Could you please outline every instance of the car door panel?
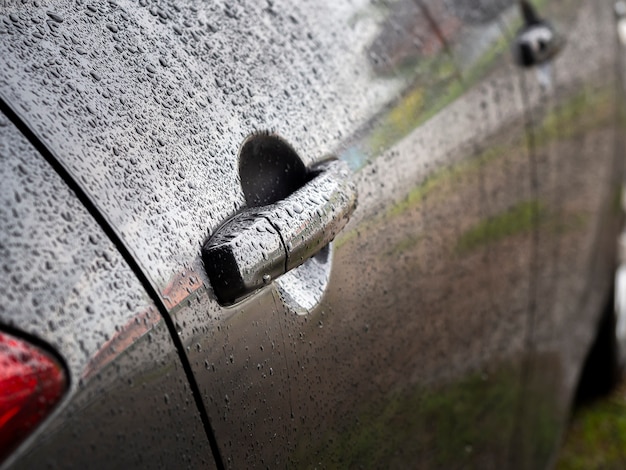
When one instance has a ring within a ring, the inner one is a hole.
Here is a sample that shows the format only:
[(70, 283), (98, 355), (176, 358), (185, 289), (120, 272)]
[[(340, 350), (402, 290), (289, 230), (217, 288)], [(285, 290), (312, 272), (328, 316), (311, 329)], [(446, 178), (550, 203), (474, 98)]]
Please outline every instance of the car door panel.
[(529, 143), (532, 160), (532, 191), (539, 203), (532, 261), (532, 290), (527, 342), (529, 350), (526, 368), (525, 400), (520, 409), (520, 421), (516, 439), (521, 443), (516, 460), (524, 468), (537, 468), (553, 458), (557, 442), (570, 408), (579, 374), (604, 306), (608, 304), (616, 256), (616, 242), (620, 221), (618, 201), (622, 174), (623, 146), (616, 144), (622, 131), (616, 126), (619, 101), (615, 70), (616, 41), (611, 2), (552, 2), (534, 2), (538, 14), (553, 25), (567, 40), (559, 55), (542, 67), (521, 69), (528, 112)]
[[(518, 17), (513, 2), (483, 2), (469, 11), (461, 2), (399, 2), (388, 5), (323, 3), (294, 5), (286, 2), (182, 3), (119, 1), (86, 5), (58, 2), (50, 11), (28, 4), (18, 12), (5, 11), (0, 32), (7, 47), (0, 60), (0, 97), (77, 179), (143, 270), (177, 330), (219, 445), (218, 461), (229, 467), (300, 465), (345, 465), (500, 468), (510, 462), (510, 444), (520, 403), (532, 297), (531, 270), (536, 218), (540, 202), (532, 189), (532, 154), (527, 149), (523, 78), (513, 67), (508, 45)], [(359, 195), (357, 212), (328, 253), (297, 269), (308, 280), (315, 263), (328, 273), (324, 295), (307, 304), (296, 299), (315, 288), (285, 276), (238, 304), (226, 308), (217, 303), (201, 260), (200, 247), (221, 224), (246, 205), (238, 174), (237, 153), (245, 139), (261, 130), (280, 136), (292, 146), (307, 166), (334, 154), (350, 164)]]
[[(491, 211), (487, 189), (514, 180), (518, 185), (504, 211), (524, 200), (524, 148), (519, 93), (496, 17), (485, 27), (454, 21), (460, 44), (468, 37), (499, 45), (497, 51), (481, 45), (478, 57), (489, 55), (488, 64), (458, 64), (439, 36), (435, 7), (427, 20), (421, 8), (414, 17), (425, 43), (416, 56), (424, 62), (412, 83), (394, 70), (373, 78), (368, 70), (380, 22), (376, 14), (345, 29), (362, 11), (342, 5), (301, 6), (301, 11), (275, 6), (217, 11), (216, 7), (108, 4), (93, 7), (57, 4), (53, 17), (33, 8), (32, 12), (48, 29), (29, 24), (25, 12), (11, 20), (1, 91), (3, 98), (81, 182), (144, 268), (179, 330), (227, 465), (358, 461), (371, 455), (373, 465), (395, 455), (398, 463), (414, 460), (426, 466), (484, 461), (495, 467), (505, 458), (518, 384), (519, 329), (523, 326), (526, 276), (523, 229), (510, 243), (520, 255), (509, 265), (508, 280), (516, 307), (503, 315), (489, 307), (490, 302), (509, 304), (508, 298), (494, 298), (493, 272), (485, 269), (486, 259), (497, 266), (500, 259), (487, 252)], [(320, 304), (301, 317), (276, 284), (239, 305), (223, 309), (214, 300), (197, 250), (208, 234), (244, 203), (236, 172), (236, 149), (245, 136), (259, 129), (271, 129), (292, 143), (307, 164), (330, 152), (343, 156), (359, 171), (360, 210), (336, 246), (328, 291)], [(376, 450), (375, 444), (406, 415), (405, 433)], [(402, 113), (424, 93), (424, 105)], [(397, 455), (415, 435), (419, 444)], [(491, 100), (498, 92), (510, 106)], [(10, 68), (11, 61), (25, 63), (24, 68)], [(493, 146), (506, 145), (493, 155), (488, 150)], [(431, 422), (443, 423), (433, 434)], [(372, 55), (389, 54), (379, 47)], [(499, 435), (498, 443), (483, 437)]]

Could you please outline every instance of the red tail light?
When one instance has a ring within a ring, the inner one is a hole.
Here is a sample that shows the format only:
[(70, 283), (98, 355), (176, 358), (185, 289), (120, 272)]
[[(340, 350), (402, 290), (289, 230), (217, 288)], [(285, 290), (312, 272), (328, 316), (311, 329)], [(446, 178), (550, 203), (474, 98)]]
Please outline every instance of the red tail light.
[(63, 369), (57, 361), (42, 350), (15, 337), (0, 332), (0, 461), (4, 459), (43, 419), (58, 402), (66, 387), (66, 377)]

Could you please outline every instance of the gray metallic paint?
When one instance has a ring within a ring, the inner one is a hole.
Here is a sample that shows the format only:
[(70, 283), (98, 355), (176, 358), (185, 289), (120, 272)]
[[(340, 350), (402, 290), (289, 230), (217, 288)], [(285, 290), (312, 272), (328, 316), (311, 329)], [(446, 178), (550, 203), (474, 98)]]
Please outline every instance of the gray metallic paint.
[[(551, 69), (552, 89), (541, 88), (536, 70), (522, 71), (514, 67), (508, 47), (521, 20), (512, 2), (482, 2), (472, 11), (455, 1), (396, 2), (387, 9), (368, 3), (315, 2), (292, 5), (285, 2), (181, 3), (122, 0), (90, 4), (59, 2), (40, 8), (27, 4), (2, 16), (0, 38), (6, 49), (0, 58), (0, 95), (80, 183), (132, 252), (177, 328), (219, 445), (219, 457), (227, 467), (280, 466), (369, 466), (437, 468), (534, 468), (549, 461), (567, 411), (575, 381), (610, 281), (618, 214), (613, 208), (623, 155), (616, 152), (615, 40), (609, 2), (565, 1), (538, 2), (539, 10), (563, 29), (568, 42)], [(214, 298), (200, 258), (200, 244), (226, 219), (246, 205), (237, 175), (237, 150), (245, 137), (260, 130), (270, 130), (289, 142), (308, 166), (333, 153), (352, 165), (360, 202), (352, 220), (336, 241), (326, 295), (306, 315), (273, 285), (231, 308), (221, 307)], [(50, 449), (33, 441), (27, 446), (32, 458), (45, 460)]]
[(103, 468), (137, 466), (169, 466), (208, 467), (213, 464), (210, 447), (173, 343), (156, 309), (118, 252), (69, 188), (5, 116), (0, 113), (0, 222), (3, 228), (0, 249), (4, 277), (0, 287), (0, 324), (18, 329), (44, 341), (56, 350), (65, 361), (70, 385), (66, 395), (51, 416), (5, 464), (14, 468), (34, 468), (44, 466), (51, 468)]

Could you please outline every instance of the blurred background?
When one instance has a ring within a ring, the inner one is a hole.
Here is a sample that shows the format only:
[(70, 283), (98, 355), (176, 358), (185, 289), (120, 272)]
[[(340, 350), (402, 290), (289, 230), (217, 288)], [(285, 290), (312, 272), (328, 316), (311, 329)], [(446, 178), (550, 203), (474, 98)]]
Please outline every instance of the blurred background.
[[(623, 233), (619, 241), (620, 266), (616, 275), (616, 328), (620, 360), (621, 362), (615, 384), (607, 390), (597, 390), (588, 394), (584, 390), (572, 412), (570, 424), (566, 432), (556, 466), (557, 470), (598, 469), (626, 469), (626, 375), (625, 371), (626, 331), (626, 233)], [(626, 208), (626, 201), (622, 200), (622, 205)]]

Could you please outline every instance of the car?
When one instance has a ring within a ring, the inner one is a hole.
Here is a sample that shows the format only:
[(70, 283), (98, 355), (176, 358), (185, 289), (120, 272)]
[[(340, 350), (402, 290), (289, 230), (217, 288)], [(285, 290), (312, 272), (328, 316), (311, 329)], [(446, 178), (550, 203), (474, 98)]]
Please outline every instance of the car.
[(0, 6), (0, 264), (0, 445), (4, 468), (281, 468), (540, 468), (552, 465), (576, 392), (591, 370), (609, 383), (615, 368), (613, 290), (620, 230), (624, 151), (623, 45), (618, 34), (622, 19), (611, 2), (586, 0), (410, 0), (332, 2), (180, 0), (5, 0)]

